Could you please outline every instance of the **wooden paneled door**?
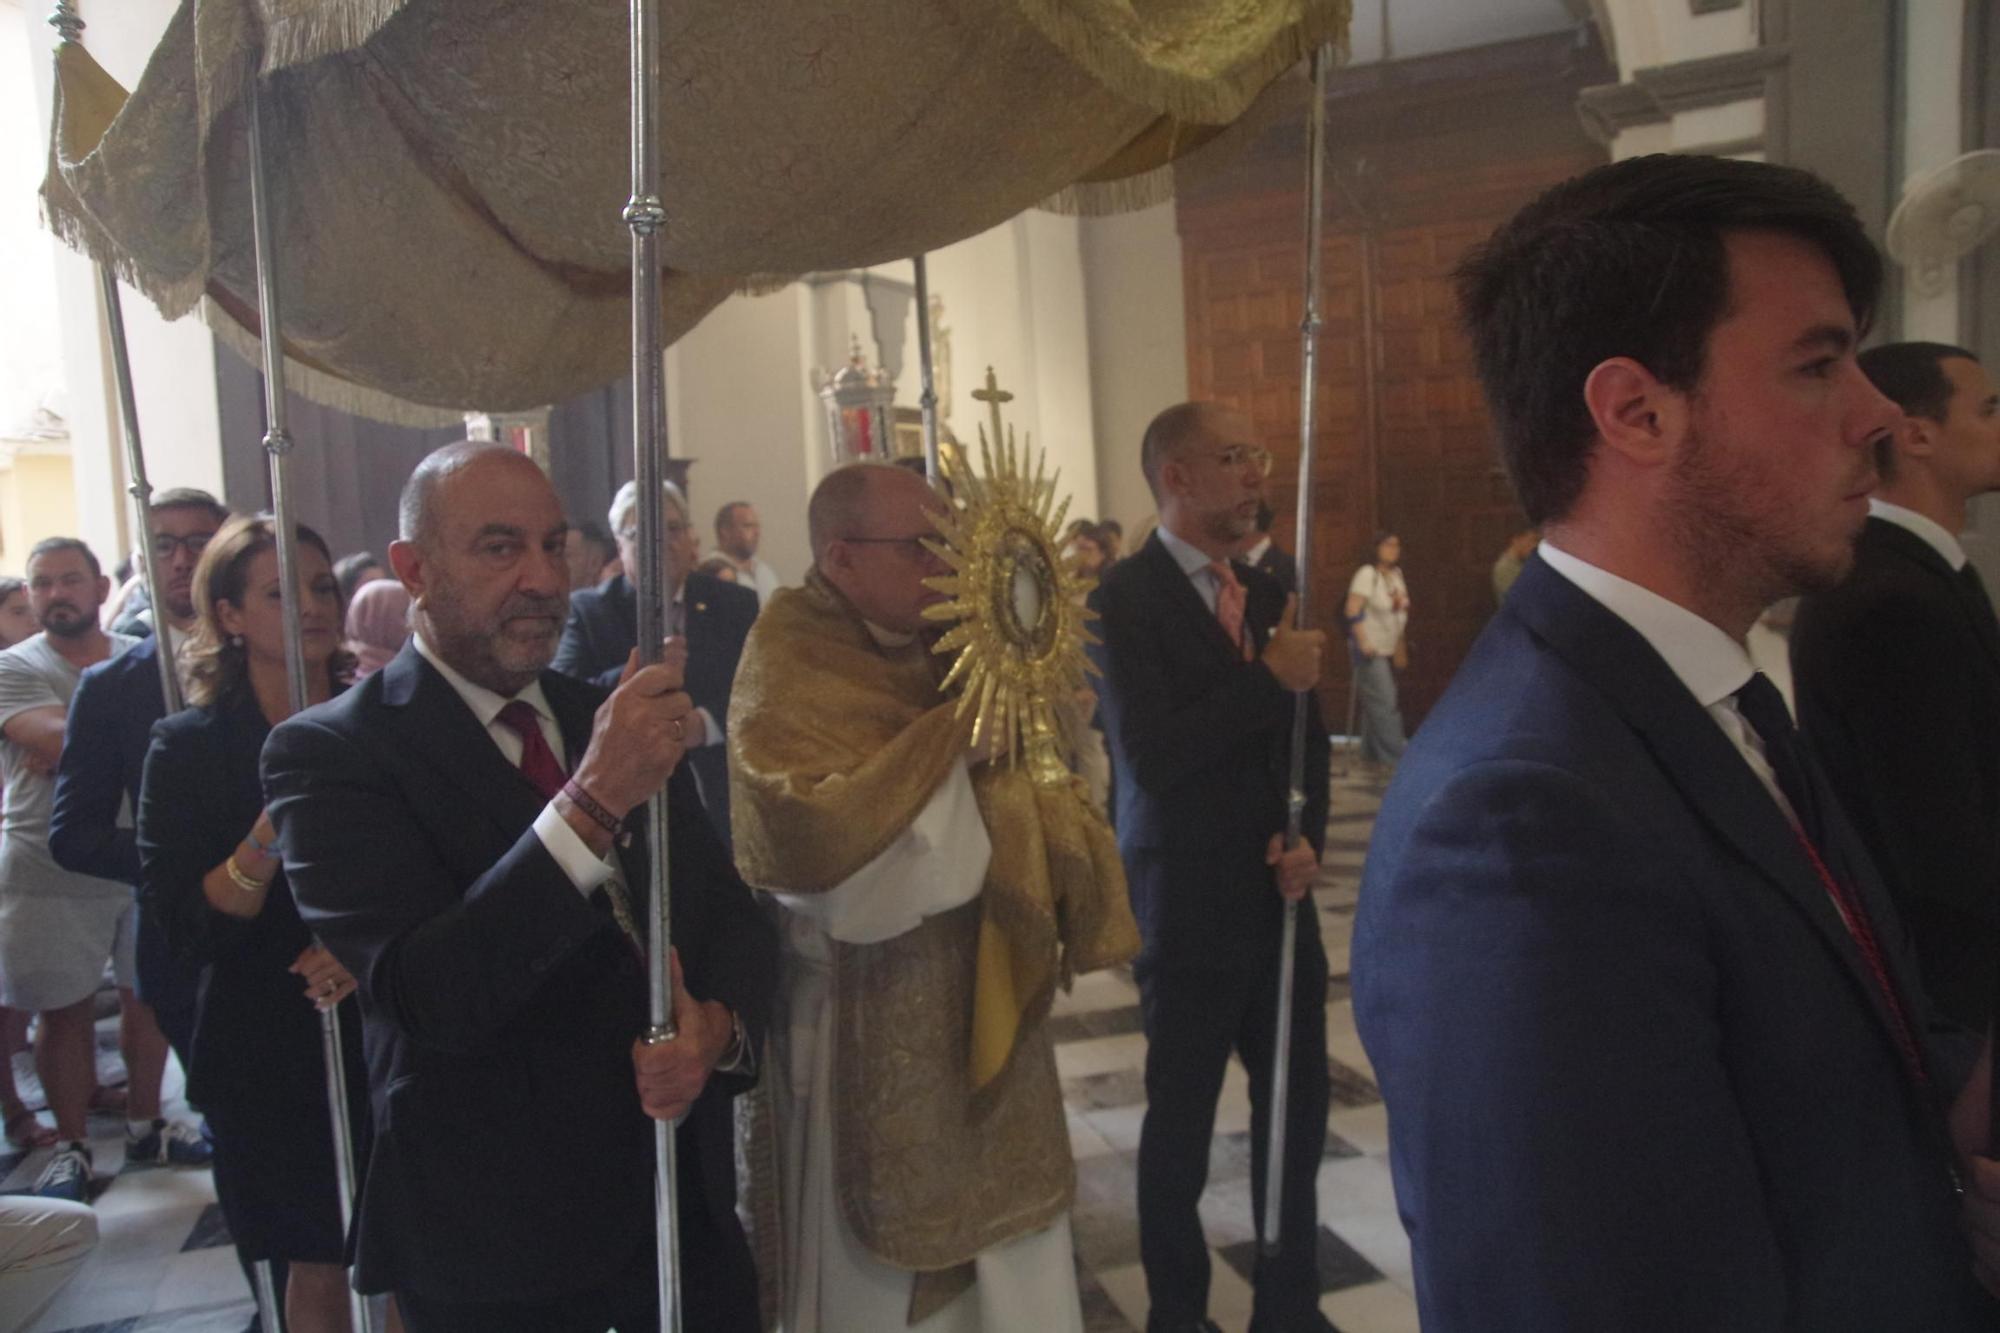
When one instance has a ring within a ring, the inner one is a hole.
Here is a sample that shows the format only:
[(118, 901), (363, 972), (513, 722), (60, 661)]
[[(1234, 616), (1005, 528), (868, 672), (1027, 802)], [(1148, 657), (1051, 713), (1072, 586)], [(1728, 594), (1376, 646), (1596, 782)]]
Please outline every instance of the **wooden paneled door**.
[[(1558, 45), (1529, 42), (1384, 70), (1355, 71), (1333, 101), (1334, 169), (1324, 250), (1314, 496), (1312, 619), (1340, 641), (1345, 590), (1381, 530), (1401, 535), (1412, 598), (1411, 667), (1401, 678), (1405, 718), (1413, 728), (1436, 699), (1493, 610), (1490, 567), (1509, 536), (1523, 525), (1497, 457), (1468, 345), (1458, 323), (1451, 273), (1465, 252), (1538, 191), (1603, 159), (1575, 122), (1572, 90), (1603, 71)], [(1287, 550), (1294, 545), (1301, 369), (1303, 163), (1297, 133), (1273, 132), (1236, 174), (1180, 201), (1190, 395), (1239, 407), (1277, 460), (1266, 491), (1280, 518), (1273, 534)], [(1348, 707), (1350, 664), (1344, 648), (1329, 653), (1321, 700), (1337, 730)]]

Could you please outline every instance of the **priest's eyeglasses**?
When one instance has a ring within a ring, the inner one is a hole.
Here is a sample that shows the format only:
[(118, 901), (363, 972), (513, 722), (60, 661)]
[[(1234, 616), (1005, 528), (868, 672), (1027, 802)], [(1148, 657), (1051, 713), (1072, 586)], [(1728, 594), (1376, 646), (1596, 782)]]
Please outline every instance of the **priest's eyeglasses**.
[(1207, 456), (1226, 470), (1237, 470), (1247, 466), (1253, 468), (1260, 478), (1268, 477), (1273, 468), (1274, 456), (1267, 448), (1251, 445), (1231, 445)]
[(930, 554), (929, 549), (923, 544), (927, 539), (935, 540), (930, 534), (921, 536), (884, 537), (876, 536), (848, 536), (837, 539), (848, 543), (883, 545), (904, 548), (904, 553), (920, 560)]

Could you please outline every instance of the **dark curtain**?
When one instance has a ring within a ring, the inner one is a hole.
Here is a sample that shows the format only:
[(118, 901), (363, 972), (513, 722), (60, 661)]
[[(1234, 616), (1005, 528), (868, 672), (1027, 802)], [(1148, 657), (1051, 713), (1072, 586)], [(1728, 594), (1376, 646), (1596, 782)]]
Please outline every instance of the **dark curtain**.
[[(381, 423), (316, 404), (293, 392), (287, 398), (293, 444), (291, 475), (298, 517), (323, 535), (337, 556), (364, 549), (382, 557), (397, 531), (396, 501), (412, 469), (429, 451), (464, 436), (458, 428), (420, 429)], [(551, 477), (570, 519), (603, 521), (615, 488), (633, 474), (629, 389), (623, 381), (555, 406), (550, 423)], [(218, 342), (216, 360), (226, 502), (240, 512), (262, 511), (270, 507), (268, 470), (262, 442), (265, 425), (263, 374)]]
[(633, 476), (634, 462), (630, 381), (622, 380), (554, 406), (550, 420), (550, 475), (572, 523), (590, 519), (603, 526), (611, 499), (618, 487)]

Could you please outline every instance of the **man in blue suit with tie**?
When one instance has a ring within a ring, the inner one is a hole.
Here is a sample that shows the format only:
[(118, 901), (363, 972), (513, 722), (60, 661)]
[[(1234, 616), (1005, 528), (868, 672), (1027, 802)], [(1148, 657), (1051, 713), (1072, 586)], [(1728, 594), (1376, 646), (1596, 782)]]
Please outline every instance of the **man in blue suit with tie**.
[(1803, 170), (1717, 158), (1660, 156), (1621, 161), (1557, 186), (1504, 225), (1460, 269), (1460, 293), (1504, 458), (1541, 546), (1411, 747), (1384, 802), (1363, 882), (1352, 959), (1357, 1022), (1388, 1104), (1393, 1172), (1426, 1330), (1927, 1330), (1992, 1329), (2000, 1224), (2000, 1165), (1986, 1157), (1988, 1056), (1932, 1023), (1894, 906), (1824, 776), (1798, 741), (1777, 690), (1751, 666), (1743, 638), (1769, 602), (1836, 584), (1850, 567), (1874, 477), (1872, 446), (1898, 419), (1855, 362), (1881, 287), (1881, 263), (1844, 199)]

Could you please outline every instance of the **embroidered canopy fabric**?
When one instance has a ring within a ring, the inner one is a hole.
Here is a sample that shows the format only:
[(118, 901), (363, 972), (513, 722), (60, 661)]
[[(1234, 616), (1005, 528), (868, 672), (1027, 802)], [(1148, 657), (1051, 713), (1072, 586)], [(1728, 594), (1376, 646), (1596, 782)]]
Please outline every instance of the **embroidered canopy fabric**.
[[(285, 339), (307, 391), (328, 399), (329, 377), (373, 394), (440, 408), (503, 410), (545, 405), (618, 378), (629, 367), (629, 239), (618, 213), (629, 191), (628, 12), (622, 0), (184, 0), (130, 98), (77, 45), (62, 48), (45, 205), (51, 224), (72, 244), (105, 261), (175, 318), (203, 301), (253, 332), (256, 313), (243, 97), (253, 73), (268, 75), (265, 105)], [(1325, 40), (1344, 41), (1351, 0), (663, 0), (661, 66), (665, 337), (676, 338), (731, 291), (806, 272), (902, 259), (976, 233), (1060, 192), (1075, 207), (1147, 197), (1152, 174), (1241, 115), (1261, 89)]]

